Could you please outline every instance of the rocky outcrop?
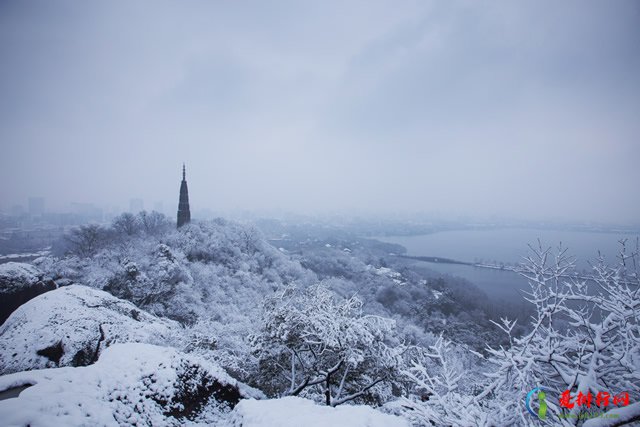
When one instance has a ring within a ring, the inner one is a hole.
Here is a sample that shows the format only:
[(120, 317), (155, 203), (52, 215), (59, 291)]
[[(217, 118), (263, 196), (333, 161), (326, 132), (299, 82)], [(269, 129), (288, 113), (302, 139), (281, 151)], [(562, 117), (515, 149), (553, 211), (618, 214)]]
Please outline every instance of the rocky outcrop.
[(181, 331), (179, 324), (173, 321), (159, 318), (139, 309), (131, 303), (117, 298), (103, 291), (80, 285), (73, 285), (48, 292), (31, 300), (17, 309), (0, 328), (0, 375), (20, 371), (66, 366), (84, 366), (94, 363), (105, 348), (115, 343), (132, 342), (159, 343), (164, 344), (170, 341), (173, 336)]
[(13, 262), (0, 264), (0, 325), (19, 307), (28, 301), (45, 292), (56, 289), (56, 284), (50, 279), (45, 278), (43, 273), (33, 266), (28, 264)]

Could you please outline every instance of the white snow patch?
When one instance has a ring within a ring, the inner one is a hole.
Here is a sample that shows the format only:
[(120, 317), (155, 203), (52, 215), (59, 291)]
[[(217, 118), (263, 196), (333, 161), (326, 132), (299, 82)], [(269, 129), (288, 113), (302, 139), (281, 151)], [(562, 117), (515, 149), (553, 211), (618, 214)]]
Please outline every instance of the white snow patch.
[(367, 406), (357, 405), (343, 405), (336, 407), (320, 406), (309, 400), (297, 397), (286, 397), (281, 399), (263, 400), (242, 400), (231, 413), (231, 427), (270, 427), (274, 426), (283, 427), (324, 427), (329, 426), (352, 427), (408, 427), (407, 421), (397, 416), (382, 413)]
[[(374, 274), (381, 276), (385, 276), (395, 280), (398, 280), (402, 278), (402, 274), (387, 267), (381, 267), (377, 268), (370, 265), (368, 265), (367, 268), (368, 270), (372, 270)], [(398, 283), (400, 282), (395, 282)]]
[[(17, 259), (21, 259), (35, 257), (47, 256), (50, 252), (49, 250), (41, 250), (43, 251), (39, 251), (30, 253), (16, 253), (12, 254), (0, 255), (0, 260)], [(8, 239), (3, 239), (6, 240)]]
[[(118, 342), (144, 342), (158, 344), (165, 342), (180, 329), (177, 322), (157, 318), (138, 308), (129, 302), (117, 298), (106, 292), (81, 285), (72, 285), (42, 294), (19, 307), (0, 327), (0, 370), (2, 374), (26, 370), (74, 365), (86, 365), (94, 355), (108, 345)], [(37, 354), (38, 351), (58, 344), (61, 343), (64, 352), (57, 364), (45, 356)], [(80, 352), (84, 352), (82, 360), (76, 355)]]
[(33, 427), (61, 425), (68, 426), (126, 426), (131, 425), (156, 426), (199, 425), (216, 425), (230, 410), (223, 404), (212, 398), (195, 419), (177, 418), (165, 414), (170, 411), (185, 409), (180, 400), (185, 393), (197, 394), (198, 383), (214, 380), (221, 384), (238, 387), (244, 396), (263, 397), (260, 392), (239, 384), (225, 373), (220, 367), (195, 356), (183, 354), (171, 348), (137, 343), (115, 344), (104, 351), (98, 362), (91, 366), (74, 368), (70, 367), (15, 373), (0, 377), (0, 391), (21, 385), (33, 384), (17, 397), (0, 401), (0, 419), (3, 425), (29, 425)]

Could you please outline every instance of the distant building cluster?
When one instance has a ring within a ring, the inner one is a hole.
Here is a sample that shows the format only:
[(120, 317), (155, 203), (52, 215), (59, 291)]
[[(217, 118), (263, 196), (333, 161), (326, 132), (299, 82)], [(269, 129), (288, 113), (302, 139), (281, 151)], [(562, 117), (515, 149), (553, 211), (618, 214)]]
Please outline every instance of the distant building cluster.
[[(123, 212), (119, 208), (104, 209), (90, 203), (71, 203), (69, 212), (52, 212), (47, 210), (45, 197), (38, 196), (30, 196), (27, 200), (26, 208), (22, 205), (14, 205), (6, 212), (0, 211), (0, 254), (41, 248), (49, 246), (53, 241), (64, 234), (66, 230), (72, 227), (88, 223), (107, 223)], [(185, 165), (183, 164), (177, 215), (177, 228), (191, 222), (191, 215)], [(130, 198), (129, 203), (129, 212), (136, 214), (146, 209), (142, 198)], [(155, 211), (164, 213), (164, 207), (162, 202), (156, 202), (153, 206)]]

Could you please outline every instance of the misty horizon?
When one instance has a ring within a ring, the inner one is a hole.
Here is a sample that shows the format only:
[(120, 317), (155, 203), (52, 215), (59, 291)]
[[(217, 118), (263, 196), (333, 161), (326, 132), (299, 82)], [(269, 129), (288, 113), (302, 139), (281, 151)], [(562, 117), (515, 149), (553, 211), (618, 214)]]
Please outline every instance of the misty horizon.
[(45, 197), (47, 211), (66, 211), (73, 202), (128, 210), (130, 199), (144, 199), (144, 208), (152, 211), (159, 201), (168, 214), (177, 209), (182, 162), (186, 163), (192, 210), (278, 212), (312, 215), (406, 215), (415, 213), (472, 218), (552, 219), (638, 225), (640, 202), (636, 189), (640, 178), (640, 73), (640, 5), (635, 2), (494, 2), (490, 3), (372, 2), (301, 4), (294, 2), (183, 5), (178, 3), (4, 2), (0, 5), (0, 74), (1, 210), (7, 211), (34, 196)]

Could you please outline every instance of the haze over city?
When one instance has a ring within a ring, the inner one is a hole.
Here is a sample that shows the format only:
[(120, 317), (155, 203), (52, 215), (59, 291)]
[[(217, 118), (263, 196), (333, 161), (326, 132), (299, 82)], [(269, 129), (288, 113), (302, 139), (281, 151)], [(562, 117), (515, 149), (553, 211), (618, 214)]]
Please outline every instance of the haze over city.
[(26, 202), (28, 196), (45, 196), (47, 209), (64, 210), (71, 201), (127, 207), (131, 198), (143, 198), (147, 209), (160, 200), (168, 212), (174, 211), (182, 163), (186, 162), (193, 209), (287, 211), (305, 213), (357, 213), (438, 212), (476, 216), (498, 215), (528, 219), (554, 218), (637, 224), (640, 213), (638, 192), (640, 148), (640, 4), (632, 1), (502, 2), (485, 3), (404, 1), (316, 2), (204, 2), (188, 7), (176, 2), (41, 2), (1, 2), (0, 7), (0, 137), (3, 154), (0, 158), (1, 210)]

